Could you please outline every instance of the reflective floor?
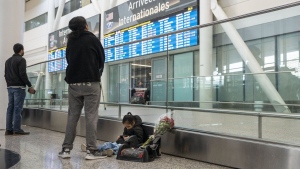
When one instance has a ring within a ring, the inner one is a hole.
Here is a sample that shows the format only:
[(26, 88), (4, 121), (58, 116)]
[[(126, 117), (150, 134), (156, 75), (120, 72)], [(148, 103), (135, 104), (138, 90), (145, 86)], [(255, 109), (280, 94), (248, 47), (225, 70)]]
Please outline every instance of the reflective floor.
[[(79, 169), (83, 168), (114, 169), (182, 169), (186, 168), (191, 169), (197, 169), (201, 168), (206, 169), (225, 169), (226, 167), (219, 166), (182, 158), (166, 155), (164, 154), (153, 162), (145, 163), (129, 162), (116, 160), (114, 156), (92, 161), (88, 161), (84, 159), (85, 153), (80, 151), (80, 145), (85, 142), (85, 137), (76, 137), (74, 144), (74, 148), (71, 154), (71, 159), (65, 160), (60, 159), (57, 155), (61, 148), (64, 137), (64, 133), (62, 133), (31, 127), (25, 127), (24, 125), (23, 129), (32, 133), (26, 136), (4, 136), (4, 130), (0, 130), (0, 140), (1, 148), (13, 151), (20, 154), (21, 158), (20, 162), (10, 168), (17, 169), (21, 168), (28, 169), (40, 169), (45, 168), (49, 169), (70, 168)], [(0, 169), (5, 168), (3, 165), (3, 158), (0, 154)]]

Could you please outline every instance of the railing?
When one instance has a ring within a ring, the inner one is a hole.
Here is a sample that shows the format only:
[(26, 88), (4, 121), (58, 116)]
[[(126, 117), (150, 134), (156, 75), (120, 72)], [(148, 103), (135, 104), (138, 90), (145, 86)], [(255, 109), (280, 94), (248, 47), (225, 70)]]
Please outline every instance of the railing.
[[(260, 139), (264, 139), (263, 136), (263, 118), (270, 118), (300, 120), (300, 115), (292, 114), (275, 113), (257, 112), (242, 111), (230, 110), (208, 109), (197, 108), (175, 107), (169, 106), (167, 111), (175, 111), (176, 114), (178, 110), (179, 111), (191, 112), (204, 113), (224, 115), (236, 115), (252, 117), (257, 117), (257, 134), (256, 138)], [(100, 108), (100, 114), (106, 111), (110, 112), (110, 116), (103, 116), (109, 118), (116, 118), (120, 120), (125, 113), (126, 115), (126, 107), (130, 107), (131, 110), (135, 111), (134, 115), (135, 114), (142, 116), (146, 116), (149, 114), (146, 112), (137, 112), (142, 111), (146, 109), (152, 110), (152, 111), (156, 110), (158, 115), (164, 112), (156, 109), (165, 110), (167, 106), (144, 105), (118, 103), (102, 102)], [(54, 100), (48, 99), (27, 99), (25, 102), (25, 107), (31, 108), (54, 109), (49, 106), (48, 108), (43, 105), (46, 101), (50, 102)], [(67, 109), (62, 109), (63, 105), (62, 104), (64, 100), (58, 99), (54, 101), (60, 103), (56, 106), (60, 106), (58, 110), (67, 111)], [(31, 106), (30, 103), (32, 101), (36, 101), (39, 100), (41, 105), (35, 106)], [(183, 129), (188, 130), (197, 131), (200, 129), (193, 129), (185, 127), (180, 127), (180, 123), (178, 129)], [(153, 125), (157, 121), (149, 121), (145, 120), (145, 122), (152, 123)], [(223, 132), (222, 133), (216, 132), (212, 133), (227, 134), (232, 135), (231, 133)], [(296, 141), (296, 145), (300, 145), (300, 142)], [(203, 132), (211, 132), (204, 129)], [(253, 137), (245, 136), (249, 138), (254, 138)], [(108, 105), (109, 109), (106, 109)], [(292, 140), (290, 141), (295, 144)], [(104, 109), (101, 108), (106, 108)], [(175, 122), (176, 124), (176, 119)], [(294, 129), (289, 129), (292, 130)]]

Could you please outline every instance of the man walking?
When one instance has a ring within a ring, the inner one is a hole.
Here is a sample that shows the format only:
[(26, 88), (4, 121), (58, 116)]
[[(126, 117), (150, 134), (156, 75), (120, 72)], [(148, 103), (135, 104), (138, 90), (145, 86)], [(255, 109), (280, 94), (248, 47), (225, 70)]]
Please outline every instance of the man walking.
[(96, 138), (98, 117), (98, 111), (100, 100), (100, 80), (104, 66), (105, 57), (104, 50), (98, 38), (93, 33), (89, 32), (87, 23), (84, 17), (79, 16), (71, 19), (69, 23), (69, 27), (72, 31), (67, 37), (68, 39), (66, 51), (66, 57), (68, 65), (66, 71), (65, 81), (69, 84), (68, 93), (69, 91), (69, 103), (68, 118), (64, 142), (62, 146), (62, 150), (59, 154), (59, 157), (64, 158), (70, 158), (70, 152), (73, 148), (73, 144), (76, 134), (76, 128), (83, 106), (84, 106), (86, 124), (86, 138), (87, 152), (86, 159), (94, 159), (103, 158), (103, 154), (97, 149), (97, 142)]
[(6, 124), (6, 130), (5, 135), (27, 135), (31, 133), (25, 131), (21, 129), (21, 125), (22, 117), (21, 113), (23, 108), (23, 104), (25, 99), (26, 93), (25, 88), (26, 90), (26, 85), (29, 87), (28, 92), (34, 95), (35, 91), (27, 77), (26, 68), (26, 60), (22, 57), (24, 54), (24, 48), (22, 44), (16, 43), (13, 48), (15, 54), (6, 61), (5, 66), (5, 78), (7, 85), (8, 94), (9, 100), (7, 111)]

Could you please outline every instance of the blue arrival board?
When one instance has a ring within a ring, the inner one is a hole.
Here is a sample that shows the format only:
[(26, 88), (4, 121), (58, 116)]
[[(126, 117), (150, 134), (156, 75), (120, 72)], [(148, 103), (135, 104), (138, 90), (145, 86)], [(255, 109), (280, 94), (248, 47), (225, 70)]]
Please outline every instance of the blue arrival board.
[(183, 32), (162, 37), (143, 41), (131, 44), (115, 47), (109, 48), (111, 46), (117, 45), (147, 38), (158, 35), (192, 27), (198, 25), (198, 9), (191, 7), (184, 11), (168, 17), (152, 22), (150, 21), (136, 25), (131, 27), (107, 34), (104, 37), (104, 47), (109, 49), (105, 49), (105, 61), (108, 62), (135, 57), (162, 52), (168, 50), (172, 50), (184, 47), (198, 45), (198, 29)]

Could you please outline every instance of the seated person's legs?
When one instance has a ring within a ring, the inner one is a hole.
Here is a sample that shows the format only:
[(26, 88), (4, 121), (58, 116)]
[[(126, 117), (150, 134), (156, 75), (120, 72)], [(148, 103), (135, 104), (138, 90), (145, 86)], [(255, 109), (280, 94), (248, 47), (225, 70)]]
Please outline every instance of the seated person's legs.
[[(113, 151), (118, 150), (118, 146), (119, 148), (118, 144), (110, 142), (107, 142), (102, 145), (98, 145), (98, 147), (97, 147), (100, 152), (101, 152), (103, 156), (107, 156), (110, 157), (116, 152)], [(84, 151), (86, 151), (86, 145), (84, 144), (81, 145), (81, 150)]]

